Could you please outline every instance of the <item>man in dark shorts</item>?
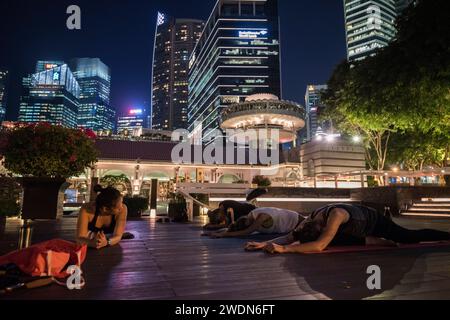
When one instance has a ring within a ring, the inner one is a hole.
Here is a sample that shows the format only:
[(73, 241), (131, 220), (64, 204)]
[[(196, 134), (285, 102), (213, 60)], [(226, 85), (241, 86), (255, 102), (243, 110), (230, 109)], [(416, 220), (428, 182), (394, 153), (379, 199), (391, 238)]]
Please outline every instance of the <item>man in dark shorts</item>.
[(418, 230), (409, 230), (402, 227), (386, 217), (379, 213), (375, 209), (360, 205), (342, 204), (334, 204), (318, 209), (312, 214), (287, 236), (270, 241), (261, 243), (252, 242), (247, 244), (246, 249), (250, 251), (259, 250), (264, 250), (269, 253), (297, 253), (320, 252), (324, 250), (336, 240), (346, 240), (351, 239), (352, 244), (358, 244), (395, 245), (398, 243), (407, 244), (411, 244), (423, 242), (429, 242), (450, 241), (450, 233), (441, 231), (428, 229)]
[(218, 209), (208, 212), (208, 215), (210, 219), (210, 223), (204, 227), (204, 229), (214, 231), (212, 230), (217, 230), (227, 228), (233, 223), (239, 219), (239, 218), (247, 216), (251, 212), (256, 209), (256, 206), (246, 202), (240, 202), (231, 200), (227, 200), (220, 203)]

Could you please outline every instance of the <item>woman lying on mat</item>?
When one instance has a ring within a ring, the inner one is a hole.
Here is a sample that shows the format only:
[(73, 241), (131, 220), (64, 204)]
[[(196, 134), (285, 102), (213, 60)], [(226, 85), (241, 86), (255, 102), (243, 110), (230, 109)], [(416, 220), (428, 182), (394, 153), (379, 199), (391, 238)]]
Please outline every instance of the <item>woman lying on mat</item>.
[(215, 238), (237, 237), (250, 235), (256, 232), (264, 234), (281, 234), (289, 232), (302, 222), (304, 218), (298, 213), (293, 211), (275, 208), (259, 208), (252, 211), (246, 216), (239, 219), (234, 223), (230, 225), (229, 229), (223, 232), (217, 232), (205, 235)]
[(252, 210), (256, 209), (256, 207), (250, 203), (227, 200), (220, 203), (218, 209), (208, 212), (210, 223), (203, 227), (205, 228), (203, 229), (212, 231), (217, 230), (228, 228), (231, 224), (238, 220), (239, 218), (247, 216)]
[(250, 251), (263, 250), (269, 253), (299, 253), (320, 252), (326, 249), (330, 244), (339, 245), (383, 245), (412, 244), (424, 242), (450, 241), (450, 233), (434, 230), (410, 230), (403, 228), (384, 216), (378, 213), (375, 209), (363, 206), (344, 204), (335, 204), (318, 209), (287, 236), (263, 243), (251, 242), (246, 244), (246, 250)]
[(127, 220), (127, 207), (123, 202), (123, 198), (120, 192), (113, 188), (109, 187), (105, 189), (98, 185), (94, 187), (94, 191), (98, 193), (95, 203), (83, 206), (80, 210), (77, 227), (77, 239), (79, 243), (86, 244), (92, 248), (100, 249), (105, 247), (117, 245), (123, 238), (133, 238), (131, 234), (124, 234)]

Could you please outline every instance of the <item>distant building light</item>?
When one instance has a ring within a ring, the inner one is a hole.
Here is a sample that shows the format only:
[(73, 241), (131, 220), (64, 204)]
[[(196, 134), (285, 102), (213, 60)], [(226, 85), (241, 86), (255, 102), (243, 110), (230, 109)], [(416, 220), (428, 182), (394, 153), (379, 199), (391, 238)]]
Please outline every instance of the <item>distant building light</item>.
[(362, 140), (360, 136), (355, 136), (352, 138), (353, 142), (358, 143), (362, 141), (360, 140)]
[(141, 115), (143, 114), (143, 110), (141, 109), (130, 109), (129, 112), (130, 115)]

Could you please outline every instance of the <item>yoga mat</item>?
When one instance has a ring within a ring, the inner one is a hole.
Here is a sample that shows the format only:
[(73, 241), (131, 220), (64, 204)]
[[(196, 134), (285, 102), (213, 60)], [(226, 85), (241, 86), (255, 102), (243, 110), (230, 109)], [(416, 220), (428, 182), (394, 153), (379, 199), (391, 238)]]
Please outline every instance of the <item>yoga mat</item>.
[(321, 254), (344, 253), (364, 252), (379, 251), (395, 250), (406, 249), (412, 249), (429, 248), (450, 247), (450, 241), (448, 242), (435, 242), (431, 243), (409, 244), (402, 244), (396, 247), (380, 246), (342, 246), (328, 247), (325, 251), (321, 252), (313, 252), (307, 254)]

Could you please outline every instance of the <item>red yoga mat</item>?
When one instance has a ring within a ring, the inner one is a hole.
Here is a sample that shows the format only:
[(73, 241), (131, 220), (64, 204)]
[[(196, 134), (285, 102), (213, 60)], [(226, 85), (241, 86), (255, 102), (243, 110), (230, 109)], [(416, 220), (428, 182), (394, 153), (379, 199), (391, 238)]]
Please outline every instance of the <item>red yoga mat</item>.
[(379, 246), (344, 246), (328, 247), (325, 251), (321, 252), (313, 252), (307, 254), (321, 254), (344, 253), (362, 252), (379, 251), (393, 250), (406, 249), (416, 249), (425, 248), (446, 247), (450, 247), (450, 241), (446, 242), (434, 242), (414, 244), (401, 244), (397, 247)]

